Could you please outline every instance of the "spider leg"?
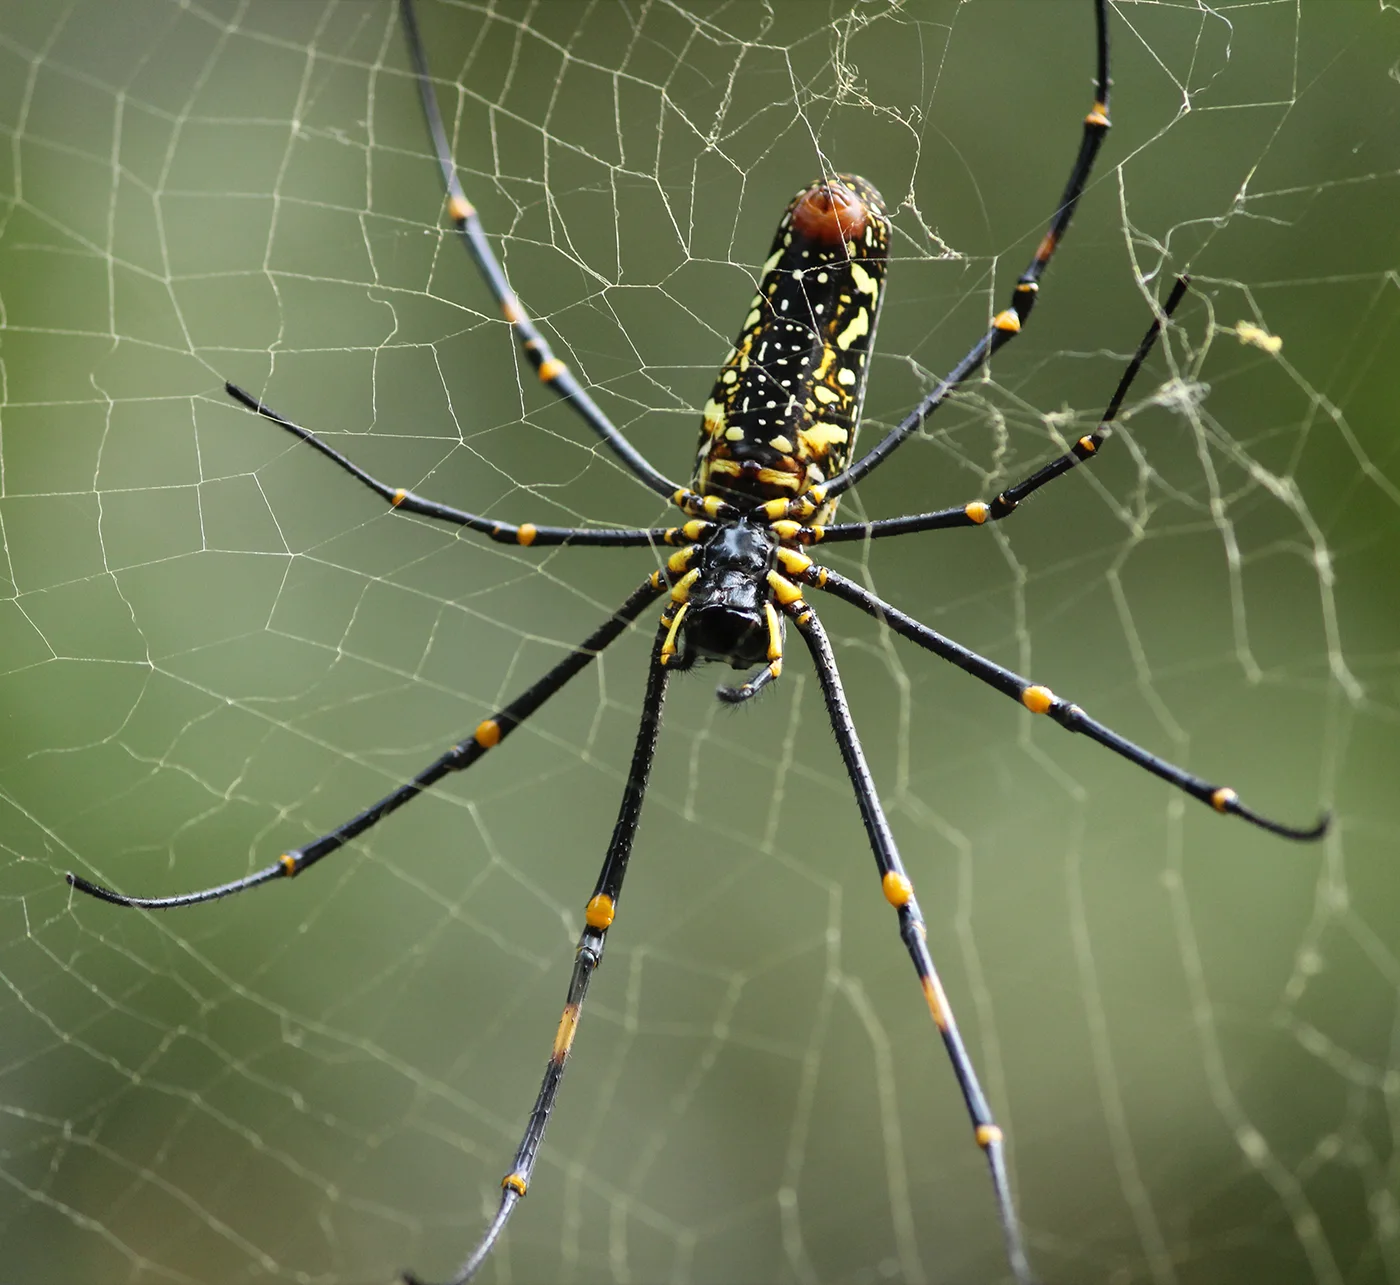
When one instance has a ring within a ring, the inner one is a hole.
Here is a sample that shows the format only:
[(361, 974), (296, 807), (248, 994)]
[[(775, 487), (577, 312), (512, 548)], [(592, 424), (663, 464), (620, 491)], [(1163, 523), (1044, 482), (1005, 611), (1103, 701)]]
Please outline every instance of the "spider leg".
[(658, 471), (618, 430), (588, 394), (562, 360), (558, 359), (510, 287), (506, 274), (489, 243), (475, 209), (465, 195), (459, 182), (436, 96), (412, 0), (400, 0), (401, 19), (425, 118), (436, 152), (448, 198), (448, 210), (463, 243), (540, 380), (564, 400), (615, 453), (635, 477), (669, 501), (678, 491), (677, 485)]
[(806, 518), (862, 480), (915, 432), (955, 389), (1019, 332), (1033, 309), (1039, 289), (1039, 281), (1063, 237), (1086, 186), (1101, 144), (1109, 128), (1109, 65), (1107, 0), (1095, 0), (1097, 39), (1095, 103), (1084, 119), (1080, 146), (1053, 217), (1031, 261), (1016, 282), (1008, 307), (995, 316), (986, 332), (954, 368), (930, 391), (906, 417), (865, 455), (835, 477), (781, 506), (775, 503), (772, 518)]
[(317, 450), (391, 504), (396, 510), (415, 513), (456, 524), (485, 534), (497, 542), (523, 546), (540, 545), (586, 545), (612, 547), (639, 547), (688, 543), (698, 536), (685, 534), (686, 530), (700, 531), (702, 527), (634, 529), (557, 527), (507, 523), (473, 514), (423, 498), (408, 489), (392, 487), (378, 480), (315, 434), (279, 413), (239, 386), (230, 382), (225, 384), (228, 394), (247, 408), (276, 424)]
[(148, 909), (165, 909), (211, 901), (284, 877), (295, 876), (367, 830), (449, 774), (467, 769), (518, 727), (587, 666), (629, 626), (666, 587), (660, 571), (643, 582), (607, 620), (527, 690), (478, 725), (473, 735), (459, 742), (408, 781), (343, 824), (301, 848), (292, 849), (270, 865), (243, 878), (195, 892), (166, 897), (130, 897), (69, 872), (66, 880), (74, 889), (113, 904)]
[(1084, 735), (1222, 813), (1236, 815), (1269, 832), (1295, 840), (1316, 840), (1325, 834), (1331, 819), (1325, 811), (1313, 825), (1297, 828), (1265, 817), (1242, 803), (1233, 789), (1213, 784), (1150, 753), (1086, 714), (1080, 707), (942, 635), (834, 571), (814, 569), (806, 573), (806, 581), (850, 603), (909, 640), (953, 664), (1037, 714), (1047, 714), (1061, 727)]
[(1155, 344), (1165, 321), (1170, 318), (1188, 289), (1189, 277), (1179, 276), (1169, 297), (1141, 340), (1094, 432), (1080, 437), (1069, 450), (1028, 477), (1002, 491), (990, 504), (980, 500), (941, 511), (866, 522), (801, 528), (814, 533), (810, 541), (837, 542), (877, 538), (940, 529), (973, 526), (998, 521), (1014, 512), (1022, 501), (1049, 482), (1065, 474), (1082, 462), (1092, 460), (1107, 437), (1130, 387)]
[(792, 617), (811, 654), (823, 693), (829, 716), (858, 804), (879, 872), (884, 896), (897, 911), (900, 935), (914, 965), (929, 1011), (941, 1036), (963, 1096), (977, 1143), (986, 1155), (1011, 1270), (1019, 1285), (1028, 1285), (1033, 1279), (1024, 1249), (1005, 1164), (1003, 1131), (995, 1123), (928, 948), (926, 926), (882, 807), (851, 716), (830, 642), (817, 616), (800, 597), (783, 604), (783, 611)]
[[(580, 937), (566, 1001), (539, 1091), (511, 1168), (502, 1182), (501, 1202), (483, 1237), (450, 1280), (449, 1285), (463, 1285), (477, 1272), (505, 1227), (515, 1207), (525, 1195), (557, 1096), (591, 979), (600, 964), (633, 847), (655, 751), (670, 669), (661, 662), (661, 653), (671, 622), (669, 608), (653, 644), (640, 722), (631, 763), (614, 831), (585, 914), (585, 927)], [(404, 1285), (425, 1285), (421, 1277), (405, 1272)]]

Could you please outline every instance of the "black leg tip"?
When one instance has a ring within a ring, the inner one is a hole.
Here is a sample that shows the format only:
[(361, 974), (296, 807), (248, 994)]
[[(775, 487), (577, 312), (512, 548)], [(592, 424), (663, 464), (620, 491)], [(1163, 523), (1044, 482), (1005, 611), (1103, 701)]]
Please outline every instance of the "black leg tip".
[(259, 410), (259, 401), (245, 390), (231, 381), (225, 381), (225, 391), (229, 396), (247, 408), (254, 411)]
[(127, 904), (123, 898), (112, 890), (103, 886), (87, 880), (71, 872), (67, 872), (64, 877), (68, 885), (76, 890), (96, 899), (116, 905), (123, 905)]
[(1331, 827), (1332, 815), (1330, 811), (1323, 811), (1316, 822), (1311, 827), (1293, 827), (1270, 819), (1232, 798), (1222, 810), (1239, 816), (1262, 829), (1284, 838), (1302, 842), (1316, 841), (1325, 836)]
[(1266, 829), (1283, 837), (1302, 842), (1314, 842), (1324, 837), (1330, 828), (1332, 818), (1331, 813), (1324, 811), (1312, 826), (1304, 828), (1292, 827), (1270, 822), (1266, 819), (1255, 816), (1251, 816)]
[(1303, 840), (1312, 841), (1320, 839), (1328, 833), (1331, 827), (1333, 817), (1331, 811), (1323, 811), (1314, 826), (1307, 830), (1299, 833), (1297, 837)]

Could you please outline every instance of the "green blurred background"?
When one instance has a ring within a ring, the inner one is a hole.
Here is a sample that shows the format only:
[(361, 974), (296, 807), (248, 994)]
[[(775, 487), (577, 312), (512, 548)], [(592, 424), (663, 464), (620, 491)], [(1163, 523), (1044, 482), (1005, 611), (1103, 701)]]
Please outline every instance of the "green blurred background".
[[(403, 1265), (444, 1274), (477, 1236), (536, 1088), (634, 735), (649, 627), (626, 638), (503, 749), (296, 883), (161, 916), (71, 898), (65, 869), (153, 895), (237, 877), (334, 825), (422, 765), (581, 638), (655, 564), (638, 552), (504, 549), (400, 515), (221, 394), (225, 377), (252, 387), (390, 482), (503, 518), (638, 525), (670, 519), (535, 382), (441, 217), (442, 198), (389, 2), (0, 4), (0, 576), (0, 912), (0, 1275), (28, 1282), (380, 1282)], [(1326, 843), (1296, 847), (1182, 801), (1153, 779), (1031, 717), (833, 601), (823, 614), (953, 1002), (1003, 1125), (1034, 1263), (1047, 1284), (1400, 1281), (1400, 926), (1395, 357), (1400, 306), (1400, 13), (1364, 3), (1115, 8), (1115, 130), (1026, 335), (844, 510), (878, 517), (990, 496), (1091, 426), (1172, 273), (1197, 280), (1110, 450), (1000, 527), (832, 550), (829, 560), (940, 629), (1076, 699), (1114, 726), (1294, 823), (1336, 809)], [(423, 5), (422, 21), (465, 183), (526, 302), (611, 415), (664, 472), (687, 476), (702, 403), (789, 194), (827, 168), (860, 171), (883, 190), (898, 229), (868, 406), (867, 445), (967, 348), (1031, 252), (1060, 189), (1092, 91), (1089, 3), (779, 3)], [(1006, 1278), (984, 1167), (886, 907), (801, 649), (778, 687), (746, 709), (719, 708), (706, 670), (674, 685), (633, 872), (529, 1199), (484, 1281), (994, 1281)], [(1283, 339), (1277, 354), (1238, 341), (1240, 320)]]

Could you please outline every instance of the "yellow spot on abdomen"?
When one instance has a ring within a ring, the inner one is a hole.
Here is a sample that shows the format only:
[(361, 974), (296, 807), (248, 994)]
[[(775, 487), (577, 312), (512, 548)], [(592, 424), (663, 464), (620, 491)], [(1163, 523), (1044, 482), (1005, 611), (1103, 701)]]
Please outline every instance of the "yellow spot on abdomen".
[(407, 497), (407, 490), (400, 488), (395, 491), (390, 503), (397, 508)]
[(1224, 813), (1238, 800), (1237, 792), (1227, 787), (1221, 787), (1213, 792), (1210, 799), (1211, 805), (1218, 811)]
[(551, 358), (541, 363), (539, 370), (539, 377), (542, 382), (552, 382), (560, 377), (566, 369), (565, 363), (557, 358)]
[(848, 349), (859, 338), (869, 334), (869, 315), (868, 310), (862, 307), (858, 311), (856, 315), (835, 340), (837, 347), (844, 351)]
[(875, 297), (878, 293), (878, 283), (862, 266), (859, 262), (853, 260), (849, 265), (852, 281), (859, 292)]
[(996, 316), (993, 322), (993, 327), (998, 330), (1009, 333), (1018, 333), (1021, 327), (1020, 317), (1013, 309), (1007, 309)]
[(512, 1190), (522, 1197), (526, 1194), (528, 1185), (522, 1175), (515, 1173), (510, 1173), (502, 1181), (502, 1188)]
[(538, 528), (532, 523), (523, 523), (518, 528), (516, 534), (516, 540), (519, 545), (526, 546), (532, 545), (538, 534)]
[(463, 195), (454, 194), (448, 200), (448, 211), (451, 218), (458, 222), (465, 222), (475, 214), (475, 209)]
[(824, 458), (834, 446), (845, 444), (849, 439), (849, 430), (840, 426), (816, 422), (798, 431), (799, 442), (809, 454), (817, 458)]
[(990, 513), (989, 506), (983, 501), (974, 501), (965, 506), (964, 511), (969, 520), (978, 525), (985, 523)]
[(975, 1130), (975, 1137), (978, 1145), (985, 1150), (992, 1145), (1003, 1141), (1003, 1131), (997, 1125), (982, 1125)]

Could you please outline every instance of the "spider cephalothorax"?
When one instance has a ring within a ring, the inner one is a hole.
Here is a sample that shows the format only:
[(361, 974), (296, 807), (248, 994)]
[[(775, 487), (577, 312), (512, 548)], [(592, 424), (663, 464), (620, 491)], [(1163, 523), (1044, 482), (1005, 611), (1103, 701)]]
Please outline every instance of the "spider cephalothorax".
[(687, 547), (667, 561), (675, 580), (672, 592), (676, 604), (662, 658), (676, 670), (689, 669), (697, 661), (723, 661), (737, 669), (746, 669), (773, 658), (773, 631), (781, 628), (766, 577), (775, 566), (778, 538), (768, 525), (746, 519), (717, 525), (703, 543)]

